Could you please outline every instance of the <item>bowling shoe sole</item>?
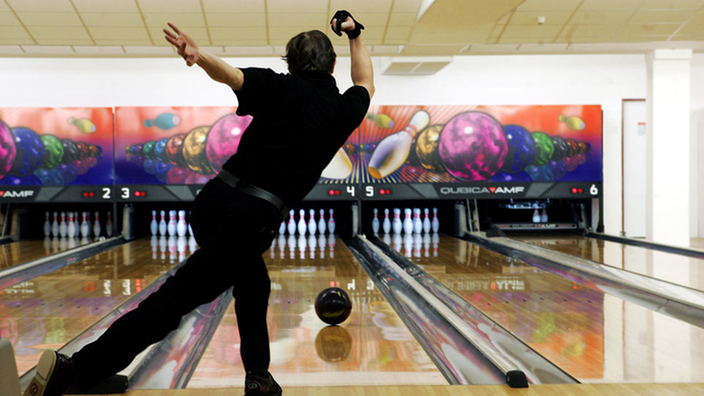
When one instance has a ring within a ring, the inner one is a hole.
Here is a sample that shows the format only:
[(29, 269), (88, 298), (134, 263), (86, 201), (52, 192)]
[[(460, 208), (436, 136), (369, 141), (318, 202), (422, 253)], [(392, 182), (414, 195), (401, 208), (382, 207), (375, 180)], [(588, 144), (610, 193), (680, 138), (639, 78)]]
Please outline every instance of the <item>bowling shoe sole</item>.
[(36, 368), (36, 374), (25, 391), (23, 396), (43, 396), (46, 392), (46, 387), (56, 370), (57, 366), (58, 356), (56, 352), (52, 350), (45, 350), (42, 355)]

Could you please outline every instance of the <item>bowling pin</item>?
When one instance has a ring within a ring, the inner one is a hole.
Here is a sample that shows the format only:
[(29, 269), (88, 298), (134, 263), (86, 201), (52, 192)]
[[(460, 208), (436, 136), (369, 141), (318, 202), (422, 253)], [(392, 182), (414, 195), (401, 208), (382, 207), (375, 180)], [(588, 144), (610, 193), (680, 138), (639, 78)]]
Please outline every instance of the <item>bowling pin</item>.
[(53, 219), (51, 231), (53, 237), (58, 237), (59, 235), (59, 231), (58, 214), (57, 212), (53, 212)]
[(66, 216), (65, 212), (61, 212), (61, 221), (59, 227), (59, 233), (62, 238), (65, 238), (67, 235), (67, 231)]
[(281, 224), (278, 231), (279, 235), (284, 235), (286, 231), (286, 224), (285, 220), (282, 220)]
[(402, 131), (396, 133), (385, 138), (378, 144), (369, 161), (368, 170), (371, 176), (377, 179), (382, 179), (395, 171), (405, 163), (408, 157), (414, 136), (428, 125), (430, 118), (428, 113), (424, 111), (418, 111), (413, 117), (407, 127)]
[(150, 226), (151, 235), (157, 235), (158, 231), (158, 223), (156, 218), (157, 212), (156, 214), (156, 210), (152, 210), (152, 219), (150, 225)]
[(315, 220), (315, 210), (310, 208), (309, 213), (309, 219), (307, 227), (308, 227), (308, 231), (310, 235), (315, 235), (315, 234), (317, 230), (317, 224)]
[(540, 221), (544, 223), (548, 222), (548, 216), (545, 208), (543, 208), (540, 219)]
[(403, 226), (402, 222), (400, 218), (400, 209), (396, 208), (395, 207), (394, 212), (393, 229), (394, 233), (399, 234), (403, 231)]
[(75, 237), (77, 233), (76, 226), (74, 219), (74, 214), (73, 212), (69, 212), (68, 224), (67, 229), (67, 234), (69, 238), (71, 238)]
[(373, 210), (374, 215), (372, 223), (372, 229), (374, 234), (377, 235), (379, 231), (380, 227), (380, 223), (378, 219), (378, 210), (379, 209), (375, 208)]
[(95, 215), (95, 220), (93, 226), (93, 233), (96, 238), (100, 237), (101, 231), (101, 226), (99, 220), (99, 214), (96, 210)]
[(539, 223), (541, 220), (540, 214), (538, 209), (536, 208), (535, 208), (533, 213), (532, 220), (533, 223)]
[(287, 229), (289, 235), (294, 235), (296, 231), (295, 214), (294, 210), (292, 208), (289, 212), (289, 218), (288, 222)]
[(424, 208), (424, 212), (423, 229), (424, 233), (428, 234), (431, 230), (431, 222), (429, 218), (429, 210), (428, 208)]
[(437, 233), (439, 230), (439, 225), (438, 212), (437, 208), (433, 208), (433, 218), (431, 224), (431, 226), (433, 233)]
[(391, 222), (389, 218), (389, 209), (385, 207), (384, 211), (384, 215), (385, 217), (383, 221), (382, 228), (385, 234), (389, 234), (391, 230)]
[(411, 215), (412, 212), (410, 208), (406, 208), (404, 211), (405, 216), (404, 217), (403, 225), (403, 229), (406, 234), (411, 234), (413, 231), (414, 226), (413, 225), (413, 221)]
[(415, 234), (419, 234), (422, 232), (423, 228), (423, 224), (420, 215), (421, 217), (421, 210), (418, 208), (414, 208), (414, 232)]
[(170, 210), (169, 213), (169, 221), (167, 225), (167, 231), (169, 236), (176, 236), (176, 211), (174, 210)]
[(192, 220), (192, 214), (190, 210), (188, 214), (188, 215), (191, 220), (189, 223), (188, 221), (188, 228), (187, 226), (189, 236), (193, 236), (194, 235), (193, 232), (191, 225)]
[[(106, 231), (106, 233), (107, 237), (111, 237), (113, 233), (113, 224), (111, 218), (111, 212), (107, 212)], [(152, 234), (155, 235), (157, 234)]]
[(179, 210), (178, 213), (178, 221), (176, 226), (177, 230), (176, 230), (179, 237), (185, 237), (187, 231), (186, 216), (185, 210)]
[(49, 237), (51, 233), (51, 225), (50, 218), (50, 214), (47, 210), (47, 212), (45, 212), (45, 222), (43, 226), (43, 229), (45, 237)]
[(336, 226), (334, 218), (334, 211), (331, 207), (331, 209), (329, 209), (329, 217), (328, 221), (327, 228), (330, 234), (332, 235), (336, 232), (335, 231)]
[(166, 221), (165, 216), (166, 215), (164, 210), (161, 210), (160, 213), (159, 231), (159, 235), (162, 236), (166, 236), (167, 229), (167, 225)]
[(318, 222), (318, 230), (321, 235), (324, 235), (326, 232), (326, 223), (324, 217), (324, 213), (325, 213), (324, 209), (320, 209), (319, 214), (320, 216)]
[(299, 220), (297, 226), (297, 230), (299, 234), (299, 235), (304, 236), (306, 233), (307, 229), (307, 225), (305, 219), (305, 210), (300, 208), (299, 213)]
[(89, 235), (90, 231), (90, 224), (88, 218), (88, 212), (83, 211), (85, 212), (82, 212), (82, 221), (80, 227), (80, 233), (83, 238), (85, 238)]
[(351, 175), (353, 168), (352, 162), (347, 154), (344, 149), (345, 148), (340, 148), (333, 157), (330, 162), (321, 173), (321, 177), (332, 179), (346, 179)]

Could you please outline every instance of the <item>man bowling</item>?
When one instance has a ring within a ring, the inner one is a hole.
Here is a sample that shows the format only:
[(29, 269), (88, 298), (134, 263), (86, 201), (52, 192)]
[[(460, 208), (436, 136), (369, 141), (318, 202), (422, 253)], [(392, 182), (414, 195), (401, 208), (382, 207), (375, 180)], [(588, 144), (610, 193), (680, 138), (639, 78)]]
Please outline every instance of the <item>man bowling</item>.
[[(223, 166), (223, 170), (204, 187), (194, 202), (192, 228), (199, 248), (176, 273), (134, 310), (121, 317), (98, 339), (70, 357), (49, 350), (44, 352), (37, 367), (37, 373), (24, 396), (59, 396), (72, 384), (85, 391), (125, 368), (147, 346), (161, 340), (179, 325), (181, 317), (232, 287), (241, 341), (241, 357), (246, 372), (245, 395), (281, 395), (282, 390), (269, 372), (270, 354), (266, 319), (270, 289), (270, 281), (262, 254), (270, 247), (273, 237), (288, 209), (301, 201), (317, 182), (322, 171), (364, 117), (374, 92), (372, 62), (360, 35), (363, 26), (345, 11), (337, 11), (330, 24), (337, 35), (347, 34), (350, 46), (352, 86), (341, 95), (332, 76), (336, 57), (331, 42), (325, 34), (316, 30), (301, 33), (287, 42), (285, 59), (290, 74), (279, 74), (269, 69), (233, 67), (208, 51), (198, 47), (193, 39), (173, 25), (164, 30), (166, 40), (176, 47), (188, 66), (197, 64), (214, 80), (230, 87), (238, 99), (237, 115), (250, 115), (254, 118), (243, 135), (237, 152)], [(198, 89), (185, 83), (183, 89)]]

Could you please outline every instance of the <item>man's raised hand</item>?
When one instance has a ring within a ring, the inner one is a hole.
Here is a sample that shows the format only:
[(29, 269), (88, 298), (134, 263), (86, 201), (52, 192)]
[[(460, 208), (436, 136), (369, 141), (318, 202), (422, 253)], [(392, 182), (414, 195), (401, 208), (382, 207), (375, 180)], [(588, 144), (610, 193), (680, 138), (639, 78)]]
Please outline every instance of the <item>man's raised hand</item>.
[(163, 29), (167, 41), (176, 47), (179, 55), (183, 57), (189, 67), (195, 64), (199, 59), (199, 55), (198, 46), (192, 38), (179, 30), (176, 26), (171, 23), (167, 23), (174, 32), (167, 29)]

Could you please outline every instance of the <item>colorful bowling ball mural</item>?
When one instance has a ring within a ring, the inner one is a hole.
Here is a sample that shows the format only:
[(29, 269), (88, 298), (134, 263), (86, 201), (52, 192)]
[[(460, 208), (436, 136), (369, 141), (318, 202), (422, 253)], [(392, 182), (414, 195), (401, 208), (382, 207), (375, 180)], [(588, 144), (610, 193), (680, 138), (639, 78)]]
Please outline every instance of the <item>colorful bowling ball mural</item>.
[(50, 108), (0, 108), (0, 185), (9, 186), (61, 185), (76, 184), (112, 184), (112, 151), (107, 162), (103, 158), (103, 144), (112, 145), (112, 110), (107, 108), (85, 109)]
[[(585, 181), (594, 182), (602, 180), (601, 131), (601, 106), (558, 106), (372, 106), (361, 126), (359, 142), (345, 149), (350, 153), (357, 153), (362, 169), (366, 170), (370, 158), (374, 156), (375, 172), (362, 171), (360, 177), (362, 183), (438, 183), (493, 182), (517, 183), (567, 181)], [(375, 153), (376, 145), (392, 136), (405, 136), (411, 136), (412, 142), (408, 150), (408, 144), (399, 144), (393, 151), (384, 145), (384, 152)], [(414, 131), (414, 115), (420, 112), (427, 113), (430, 119), (427, 127), (419, 131)], [(398, 164), (400, 158), (406, 162), (401, 167), (396, 166), (389, 172), (377, 172), (385, 164)], [(392, 124), (379, 121), (386, 119), (393, 120)]]

